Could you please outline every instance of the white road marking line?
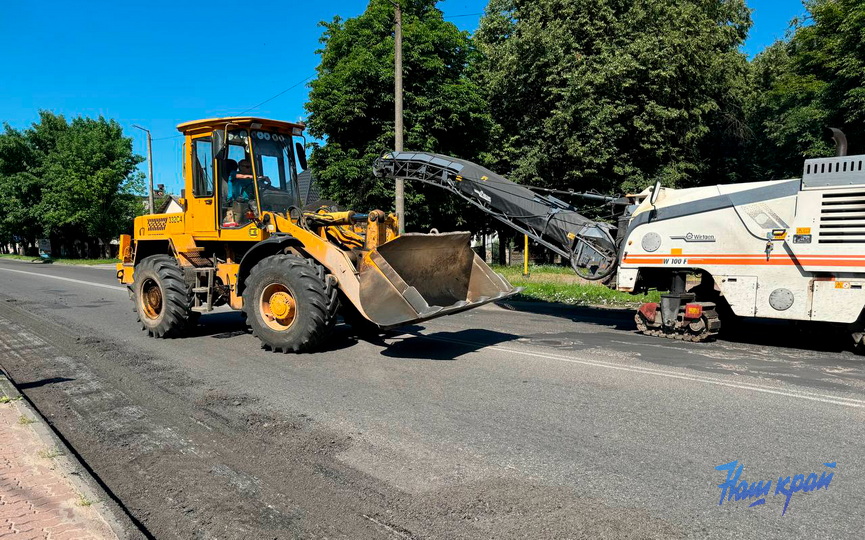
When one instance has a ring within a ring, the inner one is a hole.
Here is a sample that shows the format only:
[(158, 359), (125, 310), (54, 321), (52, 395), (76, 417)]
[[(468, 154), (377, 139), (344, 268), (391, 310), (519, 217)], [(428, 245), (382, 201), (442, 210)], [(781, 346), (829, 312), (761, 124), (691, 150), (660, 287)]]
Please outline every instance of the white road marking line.
[(75, 283), (82, 284), (113, 290), (126, 292), (127, 291), (126, 287), (102, 284), (58, 276), (26, 271), (16, 270), (0, 267), (0, 271), (3, 271), (17, 273), (33, 276), (37, 276), (52, 279), (60, 280)]
[[(681, 352), (684, 351), (689, 352), (693, 351), (684, 347), (678, 347), (653, 343), (636, 343), (617, 340), (610, 340), (611, 343), (615, 343), (622, 344), (630, 346), (638, 345), (642, 347), (648, 347), (661, 348), (673, 350)], [(657, 339), (649, 336), (644, 336), (650, 339)], [(679, 342), (684, 344), (686, 342)]]
[(801, 391), (782, 390), (750, 383), (735, 383), (707, 377), (691, 376), (665, 370), (632, 366), (626, 366), (598, 361), (582, 360), (546, 353), (537, 353), (497, 346), (485, 346), (479, 343), (425, 335), (418, 336), (433, 340), (476, 346), (480, 346), (484, 349), (544, 359), (638, 373), (729, 387), (796, 398), (843, 406), (859, 408), (865, 408), (865, 400), (827, 395)]

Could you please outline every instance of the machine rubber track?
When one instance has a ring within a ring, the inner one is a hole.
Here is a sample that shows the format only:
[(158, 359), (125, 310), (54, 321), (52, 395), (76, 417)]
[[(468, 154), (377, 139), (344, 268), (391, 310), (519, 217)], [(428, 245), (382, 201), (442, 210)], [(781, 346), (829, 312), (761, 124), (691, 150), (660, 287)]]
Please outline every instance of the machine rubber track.
[(667, 331), (662, 327), (650, 326), (648, 322), (640, 312), (635, 314), (635, 321), (639, 332), (649, 336), (692, 342), (703, 342), (708, 341), (717, 336), (720, 325), (720, 320), (716, 311), (712, 310), (703, 312), (703, 329), (698, 332), (692, 332), (688, 326), (671, 331)]

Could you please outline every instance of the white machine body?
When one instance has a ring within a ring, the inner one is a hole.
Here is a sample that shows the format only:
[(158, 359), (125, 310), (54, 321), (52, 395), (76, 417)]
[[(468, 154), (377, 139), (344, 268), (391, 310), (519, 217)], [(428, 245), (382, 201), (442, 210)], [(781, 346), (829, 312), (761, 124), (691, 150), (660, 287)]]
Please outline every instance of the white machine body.
[(865, 307), (865, 155), (806, 160), (802, 178), (785, 180), (681, 189), (661, 188), (654, 205), (650, 201), (648, 190), (638, 197), (620, 249), (617, 288), (626, 291), (641, 290), (641, 281), (650, 276), (662, 276), (665, 270), (708, 273), (734, 313), (740, 316), (847, 323), (857, 322)]

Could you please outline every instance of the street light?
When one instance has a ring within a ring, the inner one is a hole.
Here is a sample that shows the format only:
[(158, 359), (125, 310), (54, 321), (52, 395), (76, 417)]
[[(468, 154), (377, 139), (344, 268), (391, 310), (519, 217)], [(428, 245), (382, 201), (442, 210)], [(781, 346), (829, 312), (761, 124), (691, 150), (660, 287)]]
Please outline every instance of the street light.
[(151, 214), (155, 213), (153, 194), (153, 172), (152, 149), (152, 144), (151, 133), (149, 130), (137, 125), (132, 126), (147, 133), (148, 170), (149, 182), (148, 196), (149, 208), (149, 213)]

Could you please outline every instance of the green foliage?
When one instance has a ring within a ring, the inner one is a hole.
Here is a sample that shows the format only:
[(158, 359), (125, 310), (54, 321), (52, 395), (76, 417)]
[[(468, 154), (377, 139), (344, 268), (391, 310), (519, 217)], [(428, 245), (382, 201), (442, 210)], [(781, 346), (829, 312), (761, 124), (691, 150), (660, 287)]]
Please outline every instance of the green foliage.
[(475, 77), (483, 84), (497, 125), (494, 142), (496, 169), (521, 182), (558, 188), (593, 189), (609, 192), (638, 189), (660, 178), (666, 185), (677, 186), (735, 180), (736, 154), (743, 138), (741, 108), (745, 95), (747, 61), (739, 49), (752, 22), (743, 0), (623, 0), (491, 0), (477, 35), (477, 47), (484, 54)]
[(794, 21), (793, 30), (788, 40), (775, 43), (753, 60), (753, 99), (749, 107), (749, 122), (754, 133), (751, 160), (758, 175), (777, 178), (801, 175), (803, 159), (833, 155), (832, 144), (826, 127), (837, 127), (845, 131), (851, 144), (851, 153), (865, 153), (865, 11), (865, 5), (859, 0), (812, 0), (805, 3), (810, 15), (802, 21)]
[(14, 235), (33, 240), (41, 231), (39, 217), (35, 210), (41, 198), (43, 184), (39, 178), (41, 162), (44, 155), (33, 134), (17, 131), (6, 125), (5, 132), (0, 137), (0, 206), (3, 210), (0, 214), (0, 243), (9, 243)]
[[(372, 0), (363, 14), (355, 18), (322, 23), (324, 29), (318, 77), (311, 83), (310, 99), (307, 104), (309, 133), (328, 142), (314, 149), (310, 162), (324, 196), (356, 210), (393, 209), (394, 187), (392, 182), (374, 178), (371, 172), (372, 163), (382, 152), (394, 148), (394, 7), (389, 0)], [(486, 148), (491, 123), (481, 89), (469, 79), (467, 69), (475, 52), (467, 34), (444, 20), (433, 0), (402, 1), (404, 89), (405, 149), (438, 152), (477, 160)], [(406, 183), (406, 212), (410, 229), (447, 228), (465, 224), (466, 217), (454, 198), (441, 190)]]
[(134, 168), (144, 159), (132, 153), (131, 138), (123, 136), (121, 127), (114, 120), (78, 118), (69, 123), (61, 116), (42, 111), (40, 121), (27, 130), (19, 131), (7, 125), (0, 137), (0, 205), (4, 210), (0, 220), (0, 241), (8, 242), (13, 235), (32, 241), (40, 235), (69, 239), (87, 237), (108, 240), (130, 227), (132, 218), (144, 212), (138, 195), (143, 189), (142, 177)]
[(580, 305), (631, 307), (647, 302), (658, 302), (660, 297), (657, 291), (644, 295), (636, 295), (611, 289), (598, 283), (585, 282), (579, 279), (570, 268), (558, 266), (546, 266), (530, 266), (530, 273), (528, 277), (522, 275), (522, 266), (495, 266), (494, 271), (501, 273), (513, 286), (525, 288), (515, 299), (520, 300), (558, 302), (567, 304)]
[(131, 138), (123, 137), (121, 127), (114, 121), (75, 118), (44, 162), (45, 182), (40, 212), (46, 232), (79, 231), (87, 236), (105, 239), (110, 239), (128, 227), (135, 215), (141, 214), (140, 203), (134, 194), (144, 188), (139, 175), (134, 174), (136, 165), (143, 160), (132, 153)]
[[(443, 20), (433, 0), (415, 0), (404, 5), (407, 149), (435, 151), (474, 160), (526, 185), (616, 193), (638, 190), (660, 179), (665, 185), (679, 187), (796, 176), (804, 158), (831, 155), (832, 149), (825, 127), (841, 127), (849, 136), (852, 153), (865, 152), (865, 6), (859, 0), (807, 0), (808, 18), (794, 22), (789, 39), (772, 45), (749, 63), (740, 49), (752, 22), (744, 0), (491, 0), (474, 41)], [(370, 164), (380, 152), (391, 147), (393, 134), (393, 5), (387, 0), (371, 0), (365, 13), (356, 18), (323, 23), (321, 61), (308, 104), (311, 134), (328, 142), (314, 150), (311, 162), (326, 196), (356, 209), (392, 208), (393, 185), (370, 176)], [(409, 184), (407, 188), (407, 215), (416, 228), (468, 226), (477, 232), (489, 227), (445, 192)]]

